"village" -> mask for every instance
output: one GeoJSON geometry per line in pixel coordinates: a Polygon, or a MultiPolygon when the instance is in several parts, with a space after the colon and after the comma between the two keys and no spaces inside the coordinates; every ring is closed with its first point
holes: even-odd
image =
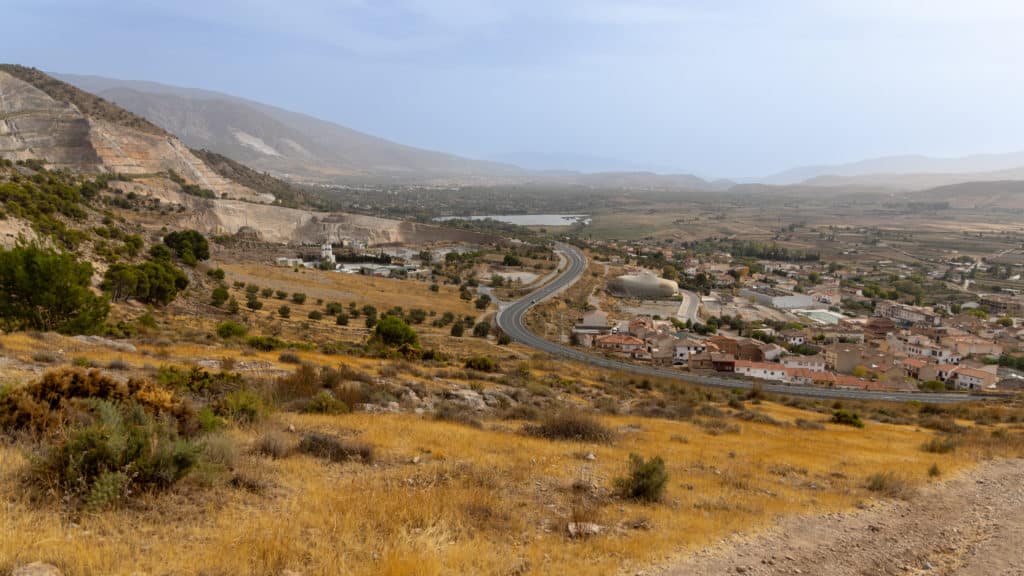
{"type": "Polygon", "coordinates": [[[591,299],[571,330],[570,343],[611,356],[693,372],[724,372],[761,381],[793,385],[884,391],[964,391],[978,393],[1024,389],[1024,366],[1019,357],[1024,341],[1024,297],[1011,288],[990,293],[967,289],[991,275],[1015,282],[1021,278],[1010,266],[1002,267],[959,255],[951,255],[946,261],[915,266],[895,262],[827,263],[808,255],[773,249],[786,259],[738,258],[723,250],[694,254],[693,245],[680,250],[647,240],[628,243],[596,242],[592,248],[603,255],[608,281],[591,299]]]}

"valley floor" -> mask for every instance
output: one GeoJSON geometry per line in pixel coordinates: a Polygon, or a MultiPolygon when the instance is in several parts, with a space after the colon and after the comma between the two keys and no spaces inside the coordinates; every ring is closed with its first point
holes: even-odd
{"type": "Polygon", "coordinates": [[[663,570],[661,576],[736,574],[756,575],[801,574],[857,575],[952,574],[968,576],[999,575],[1024,575],[1024,482],[1024,459],[993,460],[944,482],[928,485],[907,500],[883,501],[860,511],[788,518],[766,534],[750,537],[737,537],[663,570]]]}

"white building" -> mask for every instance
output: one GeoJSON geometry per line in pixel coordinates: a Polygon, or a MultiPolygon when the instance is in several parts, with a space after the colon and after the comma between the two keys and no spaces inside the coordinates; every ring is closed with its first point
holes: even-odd
{"type": "Polygon", "coordinates": [[[325,242],[321,247],[321,261],[327,261],[333,264],[336,262],[333,247],[331,243],[325,242]]]}
{"type": "Polygon", "coordinates": [[[804,369],[816,372],[826,372],[826,364],[824,356],[819,354],[814,356],[787,356],[782,359],[782,365],[787,368],[800,369],[804,369]]]}
{"type": "Polygon", "coordinates": [[[740,295],[754,302],[762,305],[780,309],[795,309],[810,308],[814,304],[813,299],[810,295],[791,292],[768,286],[758,286],[750,288],[744,288],[740,290],[740,295]]]}

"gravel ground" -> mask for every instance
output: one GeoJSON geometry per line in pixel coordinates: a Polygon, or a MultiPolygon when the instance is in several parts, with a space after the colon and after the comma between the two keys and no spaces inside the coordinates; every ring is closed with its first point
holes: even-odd
{"type": "Polygon", "coordinates": [[[737,537],[655,573],[666,576],[735,574],[756,575],[793,574],[820,575],[907,575],[1024,576],[1024,459],[990,461],[948,480],[925,487],[907,500],[879,501],[862,510],[814,517],[789,518],[767,533],[752,537],[737,537]]]}

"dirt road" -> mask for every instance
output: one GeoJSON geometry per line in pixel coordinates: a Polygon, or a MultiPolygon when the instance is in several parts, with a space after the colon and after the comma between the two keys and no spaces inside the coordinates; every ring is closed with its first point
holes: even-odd
{"type": "Polygon", "coordinates": [[[753,537],[736,539],[657,573],[664,576],[739,574],[750,575],[799,574],[812,575],[905,575],[1024,576],[1024,459],[991,461],[949,480],[926,487],[908,500],[884,501],[854,512],[788,519],[768,533],[753,537]]]}

